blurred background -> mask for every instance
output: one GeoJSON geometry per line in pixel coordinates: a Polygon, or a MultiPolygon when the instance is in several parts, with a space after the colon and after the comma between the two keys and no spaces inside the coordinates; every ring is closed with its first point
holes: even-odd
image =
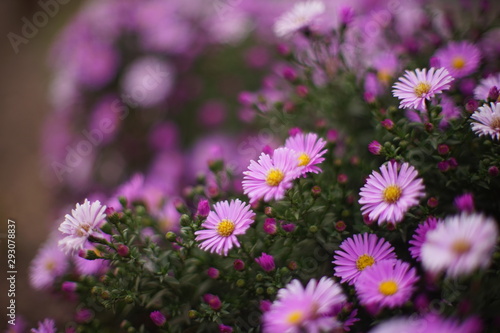
{"type": "MultiPolygon", "coordinates": [[[[74,0],[60,6],[58,13],[29,40],[18,45],[18,53],[16,53],[7,35],[12,32],[22,37],[23,17],[30,18],[41,9],[37,0],[5,0],[0,3],[0,23],[2,39],[0,50],[0,72],[2,76],[0,83],[0,147],[1,163],[0,182],[1,186],[0,199],[0,210],[2,218],[0,232],[4,237],[8,217],[16,222],[16,263],[18,271],[16,285],[16,313],[25,317],[30,322],[37,322],[47,313],[56,318],[65,318],[67,305],[59,302],[47,301],[47,293],[36,291],[29,286],[28,279],[29,265],[40,245],[46,239],[52,224],[48,223],[51,217],[54,197],[50,187],[42,181],[41,175],[40,140],[42,124],[50,110],[49,102],[47,96],[50,79],[50,72],[47,65],[47,54],[56,35],[84,1],[74,0]]],[[[1,286],[0,329],[5,329],[6,307],[7,301],[5,276],[6,268],[6,247],[5,238],[1,237],[1,286]]]]}

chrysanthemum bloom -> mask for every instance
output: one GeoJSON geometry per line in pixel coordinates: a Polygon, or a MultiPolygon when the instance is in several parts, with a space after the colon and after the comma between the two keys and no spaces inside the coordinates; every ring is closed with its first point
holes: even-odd
{"type": "Polygon", "coordinates": [[[454,78],[460,78],[468,75],[474,72],[479,66],[481,59],[481,54],[478,48],[470,42],[464,41],[459,42],[451,42],[445,47],[440,49],[435,53],[435,57],[439,60],[440,66],[445,67],[454,78]]]}
{"type": "Polygon", "coordinates": [[[429,70],[425,69],[417,69],[414,71],[407,70],[404,76],[399,78],[399,81],[394,84],[393,89],[393,95],[401,100],[400,104],[400,108],[412,108],[420,110],[425,110],[425,100],[429,100],[441,92],[450,88],[450,84],[453,80],[453,78],[445,68],[430,68],[429,70]]]}
{"type": "Polygon", "coordinates": [[[478,136],[489,136],[494,139],[500,140],[500,103],[490,103],[490,105],[485,104],[476,111],[472,115],[473,122],[471,123],[472,129],[478,136]]]}
{"type": "Polygon", "coordinates": [[[500,73],[495,73],[497,74],[490,75],[487,77],[481,80],[477,86],[474,90],[474,95],[476,99],[480,100],[484,100],[486,101],[490,92],[491,88],[495,87],[500,88],[500,73]]]}
{"type": "Polygon", "coordinates": [[[101,204],[98,200],[93,202],[92,205],[86,198],[82,205],[76,203],[76,208],[72,210],[71,215],[67,214],[65,216],[65,220],[60,226],[58,230],[67,235],[66,237],[59,241],[59,245],[65,253],[70,253],[82,249],[85,243],[90,236],[100,237],[103,233],[98,229],[106,217],[104,213],[106,206],[101,204]]]}
{"type": "Polygon", "coordinates": [[[286,191],[291,188],[293,179],[300,175],[300,169],[297,162],[297,153],[287,148],[279,148],[274,151],[273,157],[263,153],[260,156],[258,162],[251,161],[247,171],[243,172],[244,178],[242,185],[244,194],[248,195],[251,203],[263,198],[264,201],[277,200],[283,199],[286,191]]]}
{"type": "Polygon", "coordinates": [[[425,241],[427,232],[436,228],[437,224],[443,221],[433,217],[429,217],[424,223],[419,225],[416,229],[412,238],[408,243],[412,245],[409,248],[412,257],[421,262],[421,246],[425,241]]]}
{"type": "Polygon", "coordinates": [[[237,200],[219,202],[214,205],[214,210],[209,213],[207,218],[202,224],[203,230],[199,230],[195,232],[196,237],[196,241],[200,242],[200,248],[206,251],[214,252],[226,256],[229,250],[235,245],[239,247],[240,245],[237,239],[236,235],[244,234],[247,229],[254,221],[253,219],[255,215],[248,204],[236,199],[237,200]]]}
{"type": "Polygon", "coordinates": [[[423,179],[417,178],[418,173],[414,167],[405,162],[398,171],[399,164],[390,162],[381,166],[380,172],[373,171],[360,191],[360,201],[362,214],[368,214],[370,220],[378,220],[379,225],[386,221],[390,223],[397,223],[403,220],[405,213],[413,206],[417,205],[420,198],[425,195],[424,190],[423,179]]]}
{"type": "Polygon", "coordinates": [[[343,304],[347,300],[339,285],[329,278],[323,277],[318,282],[314,279],[310,280],[305,290],[299,280],[292,280],[286,287],[278,291],[277,299],[271,306],[270,310],[264,313],[263,318],[263,332],[267,333],[280,332],[299,332],[304,331],[311,332],[330,331],[343,326],[337,321],[332,312],[339,304],[343,304]]]}
{"type": "Polygon", "coordinates": [[[306,1],[304,2],[296,3],[292,9],[279,17],[274,26],[274,32],[277,37],[284,37],[292,34],[300,30],[300,29],[308,27],[317,17],[324,13],[325,9],[324,3],[320,1],[306,1]]]}
{"type": "Polygon", "coordinates": [[[408,263],[398,260],[383,260],[365,270],[356,281],[355,285],[361,304],[366,305],[376,305],[379,307],[387,307],[392,308],[400,306],[409,300],[413,292],[415,283],[418,279],[415,269],[410,267],[408,263]]]}
{"type": "Polygon", "coordinates": [[[456,277],[469,274],[478,268],[484,268],[488,266],[490,262],[492,253],[495,247],[498,234],[498,228],[495,220],[480,214],[472,214],[462,213],[462,214],[445,218],[435,229],[428,232],[424,243],[421,249],[421,258],[424,269],[435,274],[446,271],[447,276],[456,277]]]}
{"type": "Polygon", "coordinates": [[[391,259],[396,259],[393,248],[388,242],[381,238],[380,239],[374,234],[363,233],[365,234],[357,234],[352,237],[345,240],[340,244],[340,249],[335,252],[333,264],[334,264],[335,276],[340,277],[342,283],[348,282],[350,285],[354,284],[361,273],[367,268],[382,260],[391,259]]]}
{"type": "Polygon", "coordinates": [[[303,175],[309,172],[318,173],[322,171],[317,165],[324,161],[323,155],[328,151],[324,148],[327,142],[321,138],[318,138],[317,134],[313,133],[300,133],[288,138],[285,143],[285,147],[297,152],[298,165],[301,169],[302,176],[303,175]]]}
{"type": "Polygon", "coordinates": [[[259,257],[254,260],[261,266],[261,267],[264,271],[269,272],[275,269],[275,264],[273,256],[265,253],[261,253],[263,254],[259,257]]]}
{"type": "Polygon", "coordinates": [[[32,287],[36,289],[43,289],[51,287],[54,283],[55,279],[63,275],[68,267],[68,259],[60,250],[56,241],[54,240],[49,240],[38,252],[30,267],[30,282],[32,287]]]}
{"type": "Polygon", "coordinates": [[[39,322],[38,325],[37,329],[33,328],[30,331],[30,332],[35,333],[56,333],[56,329],[55,322],[53,319],[46,318],[43,322],[39,322]]]}

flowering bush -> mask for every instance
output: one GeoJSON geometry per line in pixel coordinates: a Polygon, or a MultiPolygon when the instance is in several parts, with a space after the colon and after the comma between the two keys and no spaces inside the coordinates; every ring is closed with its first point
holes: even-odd
{"type": "MultiPolygon", "coordinates": [[[[51,132],[44,137],[50,173],[63,198],[73,198],[78,204],[58,222],[58,229],[33,261],[31,273],[33,287],[49,289],[68,298],[76,307],[74,321],[65,326],[66,332],[468,332],[495,332],[500,325],[498,229],[500,218],[500,97],[499,3],[491,1],[462,1],[454,3],[421,0],[388,2],[371,0],[349,2],[312,0],[293,3],[268,1],[207,1],[109,1],[90,3],[64,33],[54,51],[56,60],[70,63],[56,74],[53,97],[56,111],[47,124],[51,132]],[[263,77],[260,88],[250,89],[258,75],[263,77]],[[230,122],[230,109],[240,116],[230,122]],[[236,93],[234,84],[246,90],[236,93]]],[[[33,332],[56,332],[55,323],[45,318],[33,332]]]]}

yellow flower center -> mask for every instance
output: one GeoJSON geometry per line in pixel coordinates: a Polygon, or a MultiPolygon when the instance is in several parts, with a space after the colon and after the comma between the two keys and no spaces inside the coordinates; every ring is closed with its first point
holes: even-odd
{"type": "Polygon", "coordinates": [[[88,224],[81,224],[77,230],[76,229],[76,234],[78,237],[82,237],[86,235],[90,229],[90,225],[88,224]]]}
{"type": "Polygon", "coordinates": [[[493,117],[491,121],[490,126],[493,130],[498,131],[500,131],[500,117],[496,116],[498,117],[493,117]]]}
{"type": "Polygon", "coordinates": [[[231,221],[226,219],[224,219],[217,225],[217,229],[216,229],[218,234],[223,237],[227,237],[231,235],[233,232],[235,228],[235,224],[231,221]]]}
{"type": "Polygon", "coordinates": [[[469,241],[461,239],[463,240],[458,240],[453,243],[451,247],[454,252],[459,255],[463,254],[469,251],[471,247],[471,245],[469,241]]]}
{"type": "Polygon", "coordinates": [[[300,323],[303,319],[303,312],[298,310],[294,310],[296,311],[292,311],[287,317],[287,322],[292,325],[296,325],[300,323]]]}
{"type": "Polygon", "coordinates": [[[303,166],[307,165],[310,161],[310,158],[306,153],[302,153],[298,158],[299,162],[298,166],[303,166]]]}
{"type": "Polygon", "coordinates": [[[462,69],[465,65],[465,60],[464,58],[460,56],[457,56],[452,59],[452,64],[453,68],[458,69],[462,69]]]}
{"type": "Polygon", "coordinates": [[[391,72],[386,70],[380,70],[377,72],[377,76],[378,80],[387,85],[392,78],[391,72]]]}
{"type": "Polygon", "coordinates": [[[268,174],[266,179],[266,183],[271,186],[278,186],[284,178],[285,175],[284,174],[281,170],[277,169],[271,169],[268,174]]]}
{"type": "Polygon", "coordinates": [[[367,267],[371,266],[375,263],[375,259],[371,256],[366,254],[362,254],[356,261],[356,266],[358,270],[358,271],[362,271],[367,267]]]}
{"type": "Polygon", "coordinates": [[[55,266],[55,262],[52,260],[50,260],[45,263],[45,269],[49,271],[50,271],[54,270],[55,266]]]}
{"type": "Polygon", "coordinates": [[[398,290],[398,286],[396,282],[392,280],[382,282],[379,286],[379,292],[384,295],[386,296],[390,296],[395,294],[398,290]]]}
{"type": "Polygon", "coordinates": [[[402,192],[401,188],[399,186],[395,185],[391,185],[387,187],[386,187],[383,192],[383,200],[387,203],[392,203],[390,204],[397,202],[401,196],[402,192]]]}
{"type": "Polygon", "coordinates": [[[417,96],[417,97],[421,97],[429,92],[431,88],[431,85],[427,82],[420,82],[415,86],[414,91],[417,96]]]}

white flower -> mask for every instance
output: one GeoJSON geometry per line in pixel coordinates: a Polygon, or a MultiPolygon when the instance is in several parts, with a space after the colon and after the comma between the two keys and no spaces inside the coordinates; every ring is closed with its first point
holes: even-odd
{"type": "Polygon", "coordinates": [[[289,11],[279,17],[274,26],[274,31],[276,36],[280,37],[284,37],[293,33],[311,24],[314,19],[325,11],[325,6],[323,2],[319,1],[308,1],[295,4],[292,10],[289,11]]]}
{"type": "Polygon", "coordinates": [[[102,206],[100,202],[96,201],[91,204],[86,198],[82,205],[77,203],[76,208],[72,210],[71,215],[67,214],[66,213],[64,222],[62,222],[58,230],[67,235],[66,237],[59,241],[59,245],[66,254],[83,248],[84,244],[90,236],[96,236],[101,235],[101,231],[97,229],[106,216],[104,213],[106,206],[102,206]]]}
{"type": "Polygon", "coordinates": [[[476,111],[474,113],[471,117],[471,119],[475,120],[471,125],[474,132],[479,136],[490,136],[494,139],[500,140],[500,103],[490,103],[491,107],[485,104],[476,111]]]}

